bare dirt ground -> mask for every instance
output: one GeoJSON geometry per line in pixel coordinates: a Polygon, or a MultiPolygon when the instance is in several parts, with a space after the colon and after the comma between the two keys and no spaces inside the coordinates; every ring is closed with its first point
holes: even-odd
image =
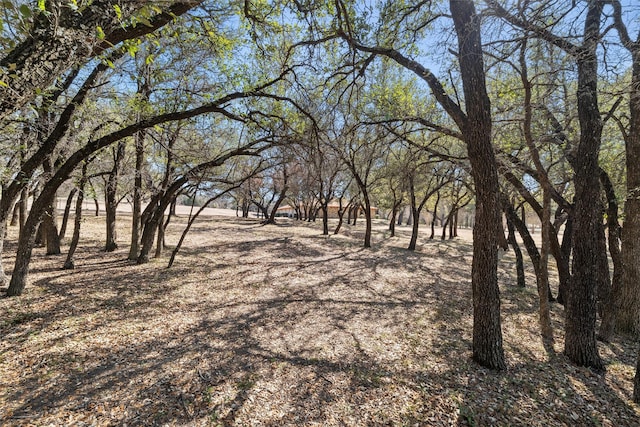
{"type": "MultiPolygon", "coordinates": [[[[122,247],[113,253],[102,253],[103,218],[87,217],[74,271],[59,270],[65,256],[45,257],[41,248],[35,251],[30,284],[21,298],[0,298],[0,424],[7,425],[366,426],[390,425],[405,426],[489,425],[536,426],[640,426],[640,409],[630,402],[636,346],[631,339],[617,335],[613,343],[599,345],[608,370],[603,376],[570,364],[563,355],[562,308],[555,303],[552,307],[556,339],[553,353],[546,353],[538,334],[536,285],[529,271],[527,289],[516,288],[512,252],[501,260],[499,278],[502,291],[503,335],[509,369],[497,373],[479,367],[470,360],[472,320],[470,276],[471,244],[467,237],[446,241],[420,239],[418,252],[407,252],[408,230],[402,227],[400,237],[388,238],[384,223],[377,223],[372,250],[361,249],[361,224],[339,236],[322,237],[318,225],[284,221],[275,226],[261,226],[254,220],[218,217],[201,220],[194,228],[173,268],[166,269],[168,255],[140,267],[127,262],[128,217],[123,216],[119,225],[122,247]]],[[[174,245],[185,222],[184,217],[170,224],[168,244],[174,245]]],[[[3,261],[11,267],[11,237],[3,261]]]]}

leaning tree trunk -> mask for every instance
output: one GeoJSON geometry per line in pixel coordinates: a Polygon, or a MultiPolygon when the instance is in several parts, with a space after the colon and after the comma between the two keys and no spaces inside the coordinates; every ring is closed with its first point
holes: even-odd
{"type": "Polygon", "coordinates": [[[342,226],[344,218],[344,214],[350,211],[350,203],[345,207],[343,209],[342,204],[342,199],[339,200],[340,206],[338,212],[338,223],[334,231],[334,235],[338,234],[342,226]]]}
{"type": "Polygon", "coordinates": [[[70,192],[67,198],[65,205],[61,227],[59,233],[59,238],[61,241],[64,239],[66,232],[68,221],[73,200],[77,191],[77,188],[73,188],[70,192]]]}
{"type": "Polygon", "coordinates": [[[549,301],[550,299],[548,261],[550,249],[551,225],[550,219],[551,213],[551,198],[550,189],[547,181],[543,187],[543,214],[541,232],[541,238],[542,242],[541,247],[539,265],[539,278],[537,281],[537,287],[539,298],[539,321],[541,333],[544,343],[550,345],[553,341],[553,330],[551,324],[549,301]]]}
{"type": "Polygon", "coordinates": [[[605,306],[603,316],[597,338],[602,341],[609,342],[613,334],[620,305],[623,276],[623,268],[620,247],[620,235],[621,229],[618,219],[618,206],[615,191],[608,175],[605,171],[601,169],[600,179],[607,198],[607,218],[608,240],[608,246],[613,265],[613,277],[611,285],[611,295],[605,306]]]}
{"type": "Polygon", "coordinates": [[[13,271],[7,292],[7,296],[16,296],[21,295],[27,283],[28,270],[34,245],[35,245],[36,233],[48,204],[52,202],[53,196],[42,193],[34,202],[18,240],[18,248],[16,254],[16,259],[13,271]]]}
{"type": "Polygon", "coordinates": [[[74,255],[79,241],[81,224],[82,222],[82,208],[84,197],[84,191],[87,179],[87,162],[85,162],[82,167],[82,175],[78,185],[78,194],[76,202],[73,234],[66,260],[63,266],[63,269],[75,269],[74,255]]]}
{"type": "Polygon", "coordinates": [[[516,271],[517,277],[516,282],[518,287],[524,288],[526,285],[523,258],[522,252],[517,241],[515,234],[515,229],[512,221],[507,214],[508,241],[509,245],[513,248],[516,259],[516,271]]]}
{"type": "MultiPolygon", "coordinates": [[[[419,221],[413,221],[412,228],[412,233],[409,245],[407,249],[413,251],[416,249],[417,242],[419,231],[419,221]]],[[[420,214],[420,212],[417,208],[412,206],[411,211],[412,209],[412,214],[414,218],[419,218],[420,214]]]]}
{"type": "Polygon", "coordinates": [[[19,207],[20,209],[19,203],[15,203],[13,208],[10,222],[10,226],[15,226],[18,224],[19,214],[19,207]]]}
{"type": "Polygon", "coordinates": [[[22,230],[28,214],[27,211],[27,203],[29,195],[29,190],[26,185],[20,192],[20,198],[19,202],[20,206],[19,217],[19,229],[22,230]]]}

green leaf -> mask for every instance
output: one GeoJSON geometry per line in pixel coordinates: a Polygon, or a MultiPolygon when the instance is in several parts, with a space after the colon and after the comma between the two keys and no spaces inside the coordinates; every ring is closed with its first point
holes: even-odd
{"type": "Polygon", "coordinates": [[[97,26],[96,29],[96,34],[98,39],[103,40],[106,38],[105,34],[103,30],[100,26],[97,26]]]}
{"type": "Polygon", "coordinates": [[[46,11],[46,7],[45,0],[38,0],[37,5],[39,10],[40,9],[42,11],[46,11]]]}
{"type": "Polygon", "coordinates": [[[21,5],[19,9],[21,14],[26,18],[30,18],[32,16],[32,12],[28,5],[24,4],[22,5],[21,5]]]}
{"type": "Polygon", "coordinates": [[[113,6],[115,12],[118,19],[121,20],[122,18],[122,11],[120,7],[117,4],[113,6]]]}

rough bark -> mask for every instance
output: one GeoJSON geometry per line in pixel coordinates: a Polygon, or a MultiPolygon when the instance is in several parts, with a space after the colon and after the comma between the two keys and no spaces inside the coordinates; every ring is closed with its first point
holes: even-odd
{"type": "Polygon", "coordinates": [[[570,283],[566,304],[565,345],[565,353],[574,363],[599,370],[605,368],[598,353],[596,338],[596,296],[598,281],[596,268],[601,265],[599,257],[604,255],[599,249],[597,227],[601,226],[600,193],[598,155],[601,141],[602,123],[597,96],[598,64],[596,48],[599,37],[600,19],[603,5],[600,1],[589,2],[589,8],[585,22],[585,42],[577,57],[578,73],[578,114],[580,125],[580,138],[575,161],[575,206],[573,220],[573,242],[580,242],[573,247],[572,277],[570,283]]]}
{"type": "Polygon", "coordinates": [[[496,161],[491,142],[491,110],[489,98],[486,90],[480,26],[480,17],[476,15],[473,1],[450,0],[450,7],[458,39],[460,71],[463,83],[467,119],[461,128],[468,151],[476,190],[476,224],[473,231],[474,242],[472,268],[473,305],[474,309],[473,342],[473,357],[475,361],[484,366],[495,369],[505,369],[505,365],[501,331],[499,290],[497,280],[497,256],[498,234],[501,229],[498,178],[496,161]]]}
{"type": "MultiPolygon", "coordinates": [[[[358,50],[388,57],[415,74],[427,83],[435,99],[459,128],[467,148],[476,190],[476,221],[474,229],[474,250],[472,266],[472,281],[474,308],[473,357],[479,364],[495,369],[504,369],[505,365],[500,322],[500,301],[497,280],[497,257],[498,235],[501,229],[500,208],[498,201],[498,182],[496,161],[491,142],[491,107],[486,88],[480,26],[480,17],[476,14],[473,2],[465,0],[450,0],[449,4],[458,41],[458,57],[465,101],[466,112],[450,97],[442,84],[430,70],[396,50],[382,47],[370,47],[362,45],[352,38],[347,31],[340,31],[339,35],[353,47],[358,50]]],[[[345,20],[348,15],[346,10],[337,8],[341,18],[345,20]]]]}
{"type": "Polygon", "coordinates": [[[597,370],[603,369],[602,361],[598,353],[595,329],[596,311],[597,272],[593,270],[601,263],[599,259],[603,254],[598,251],[598,236],[594,231],[601,220],[599,206],[599,186],[598,159],[603,125],[598,104],[598,68],[597,47],[601,37],[600,29],[601,19],[604,2],[592,0],[588,1],[584,23],[583,40],[581,45],[574,44],[570,39],[556,36],[546,28],[538,27],[518,16],[509,14],[497,1],[492,0],[488,2],[497,14],[516,26],[532,32],[538,37],[545,40],[572,55],[577,65],[577,105],[580,128],[580,140],[572,163],[575,173],[575,206],[573,210],[573,242],[580,242],[574,246],[572,264],[572,276],[569,281],[566,299],[565,334],[565,353],[570,360],[579,365],[592,367],[597,370]]]}
{"type": "Polygon", "coordinates": [[[146,34],[159,28],[172,20],[174,16],[182,14],[197,5],[201,1],[181,1],[169,6],[165,12],[152,17],[149,26],[143,25],[124,28],[120,24],[146,3],[134,0],[118,1],[96,1],[84,8],[74,8],[66,1],[52,0],[46,2],[47,12],[37,11],[28,37],[12,49],[4,58],[0,59],[0,65],[5,69],[11,69],[11,78],[3,78],[5,84],[0,86],[0,119],[5,117],[31,101],[43,90],[51,86],[56,79],[74,66],[85,63],[91,57],[107,48],[128,39],[146,34]],[[105,35],[103,39],[96,37],[96,28],[101,28],[105,35]],[[121,17],[116,13],[114,5],[119,6],[121,17]]]}
{"type": "Polygon", "coordinates": [[[628,41],[624,44],[629,47],[632,54],[632,78],[629,109],[629,130],[625,138],[626,160],[626,199],[624,207],[624,222],[621,241],[622,263],[624,271],[622,286],[620,293],[620,308],[617,320],[617,327],[620,331],[640,335],[640,34],[635,44],[628,41]]]}

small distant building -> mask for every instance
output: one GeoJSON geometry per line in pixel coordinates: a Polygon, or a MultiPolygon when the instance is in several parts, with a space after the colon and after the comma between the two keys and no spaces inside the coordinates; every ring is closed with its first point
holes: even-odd
{"type": "MultiPolygon", "coordinates": [[[[276,216],[283,217],[296,218],[296,209],[289,205],[285,205],[278,208],[276,216]]],[[[328,217],[336,219],[339,218],[339,214],[340,204],[338,200],[331,200],[328,205],[328,217]]],[[[373,206],[370,208],[372,217],[376,216],[378,212],[378,208],[373,206]]],[[[364,215],[364,210],[361,205],[358,212],[358,216],[364,215]]],[[[304,212],[304,208],[300,206],[300,211],[304,212]]],[[[347,203],[343,203],[343,210],[346,204],[347,203]]],[[[317,215],[321,215],[320,210],[317,215]]]]}

